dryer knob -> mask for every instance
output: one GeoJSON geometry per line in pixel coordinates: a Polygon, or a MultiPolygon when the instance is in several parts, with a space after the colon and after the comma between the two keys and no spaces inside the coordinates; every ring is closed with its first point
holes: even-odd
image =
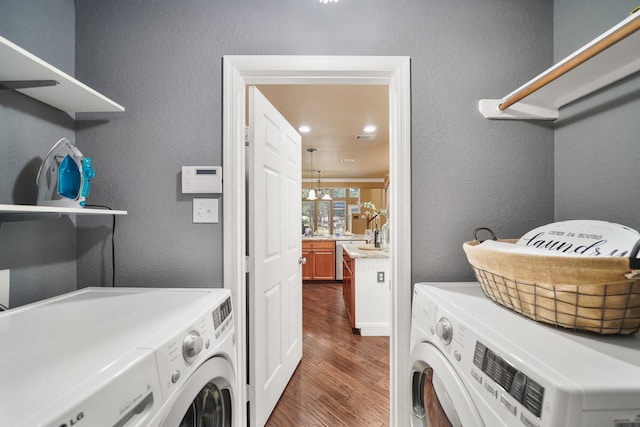
{"type": "Polygon", "coordinates": [[[446,317],[442,317],[436,325],[436,334],[440,339],[443,344],[447,345],[451,343],[453,334],[453,328],[450,321],[446,317]]]}
{"type": "Polygon", "coordinates": [[[203,346],[203,339],[197,331],[193,331],[188,332],[184,339],[183,344],[183,356],[186,362],[189,363],[193,361],[202,350],[203,346]]]}

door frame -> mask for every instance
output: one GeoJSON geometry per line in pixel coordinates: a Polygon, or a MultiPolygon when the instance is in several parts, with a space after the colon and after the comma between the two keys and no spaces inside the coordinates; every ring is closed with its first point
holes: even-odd
{"type": "Polygon", "coordinates": [[[390,421],[392,426],[408,425],[411,408],[409,373],[409,342],[411,315],[411,127],[410,100],[410,58],[405,56],[296,56],[224,55],[223,60],[223,249],[224,287],[231,289],[236,329],[236,397],[236,426],[244,426],[247,421],[245,403],[252,393],[246,386],[247,380],[246,262],[246,237],[245,214],[246,210],[245,165],[245,85],[256,84],[380,84],[389,86],[389,126],[390,174],[389,211],[392,224],[391,231],[391,281],[390,398],[390,421]]]}

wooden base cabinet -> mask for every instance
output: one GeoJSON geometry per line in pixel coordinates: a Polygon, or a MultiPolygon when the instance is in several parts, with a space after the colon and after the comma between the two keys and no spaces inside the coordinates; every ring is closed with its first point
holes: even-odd
{"type": "Polygon", "coordinates": [[[351,327],[356,328],[355,318],[355,308],[355,262],[350,256],[345,253],[343,255],[343,298],[346,308],[351,327]]]}
{"type": "Polygon", "coordinates": [[[302,265],[302,280],[331,281],[335,280],[335,241],[302,241],[302,257],[306,259],[306,263],[302,265]]]}

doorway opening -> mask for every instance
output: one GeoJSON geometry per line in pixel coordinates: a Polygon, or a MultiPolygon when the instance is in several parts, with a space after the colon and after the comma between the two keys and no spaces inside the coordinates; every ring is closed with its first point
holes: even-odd
{"type": "MultiPolygon", "coordinates": [[[[362,203],[377,209],[388,209],[386,196],[389,179],[389,85],[259,85],[255,87],[302,136],[301,151],[297,154],[301,159],[302,192],[287,194],[302,205],[302,249],[302,299],[293,298],[299,306],[291,312],[301,313],[302,326],[289,321],[291,327],[302,330],[302,358],[271,412],[266,425],[331,423],[357,423],[388,425],[390,420],[389,403],[390,308],[391,304],[389,282],[375,284],[374,277],[366,278],[372,262],[389,277],[390,259],[359,261],[359,285],[348,273],[344,279],[343,256],[342,243],[361,243],[367,226],[371,232],[374,226],[383,230],[387,215],[383,213],[368,224],[364,215],[347,213],[362,203]],[[360,291],[365,282],[370,289],[356,298],[355,287],[360,291]],[[303,405],[307,411],[294,410],[303,405]],[[345,387],[351,391],[342,394],[345,387]]],[[[259,320],[255,324],[259,331],[263,324],[259,320]]],[[[249,334],[249,348],[254,344],[249,334]]]]}
{"type": "MultiPolygon", "coordinates": [[[[246,212],[245,191],[244,137],[245,133],[245,86],[251,84],[381,84],[389,86],[390,172],[390,187],[389,196],[390,216],[394,222],[391,234],[393,249],[391,254],[392,276],[391,280],[392,296],[390,367],[390,393],[391,425],[407,425],[409,420],[410,401],[408,370],[411,297],[411,214],[410,61],[408,57],[308,56],[225,56],[223,63],[223,154],[224,176],[223,188],[224,248],[224,284],[232,292],[237,330],[237,389],[236,402],[246,402],[250,392],[245,386],[247,358],[245,304],[247,299],[245,261],[246,230],[244,217],[241,213],[246,212]]],[[[246,425],[246,412],[238,414],[237,425],[246,425]]]]}

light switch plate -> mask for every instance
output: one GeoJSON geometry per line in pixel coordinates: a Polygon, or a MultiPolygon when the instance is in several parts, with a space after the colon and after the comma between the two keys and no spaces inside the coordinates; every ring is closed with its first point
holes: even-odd
{"type": "Polygon", "coordinates": [[[5,306],[3,307],[10,308],[10,269],[0,270],[0,305],[5,306]]]}
{"type": "Polygon", "coordinates": [[[385,281],[385,272],[383,271],[378,271],[377,274],[377,282],[380,283],[384,283],[385,281]]]}
{"type": "Polygon", "coordinates": [[[193,198],[193,223],[218,223],[218,199],[214,198],[193,198]]]}

